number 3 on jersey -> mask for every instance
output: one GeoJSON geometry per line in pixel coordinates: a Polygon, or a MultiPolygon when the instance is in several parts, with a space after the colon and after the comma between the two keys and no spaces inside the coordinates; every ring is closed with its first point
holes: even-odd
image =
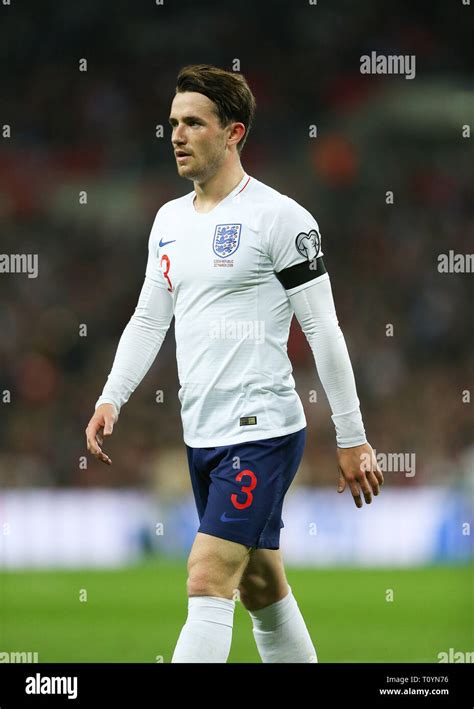
{"type": "Polygon", "coordinates": [[[167,281],[169,285],[168,287],[168,291],[172,292],[172,284],[168,275],[170,268],[170,260],[169,258],[166,254],[161,257],[160,265],[163,275],[167,281]],[[163,268],[163,263],[165,263],[165,268],[163,268]]]}

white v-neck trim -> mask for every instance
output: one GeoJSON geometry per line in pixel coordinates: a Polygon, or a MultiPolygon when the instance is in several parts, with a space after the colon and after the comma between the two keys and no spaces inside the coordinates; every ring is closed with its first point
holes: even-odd
{"type": "Polygon", "coordinates": [[[190,194],[190,206],[194,214],[200,217],[205,217],[213,214],[215,211],[217,209],[229,200],[233,198],[242,188],[246,182],[250,179],[248,174],[244,172],[244,175],[242,179],[234,189],[209,211],[204,213],[201,213],[196,210],[194,206],[194,200],[196,196],[195,189],[190,194]]]}

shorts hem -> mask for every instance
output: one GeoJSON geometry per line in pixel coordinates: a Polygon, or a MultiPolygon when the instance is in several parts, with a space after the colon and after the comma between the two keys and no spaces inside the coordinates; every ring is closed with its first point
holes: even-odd
{"type": "Polygon", "coordinates": [[[221,529],[216,529],[210,526],[200,527],[197,531],[201,533],[206,534],[230,541],[242,544],[247,547],[256,549],[258,548],[279,549],[279,546],[275,546],[275,542],[257,539],[258,540],[251,540],[243,535],[231,531],[225,532],[221,529]]]}
{"type": "Polygon", "coordinates": [[[275,546],[275,543],[270,541],[261,540],[258,544],[257,549],[261,549],[278,550],[280,547],[280,545],[275,546]]]}

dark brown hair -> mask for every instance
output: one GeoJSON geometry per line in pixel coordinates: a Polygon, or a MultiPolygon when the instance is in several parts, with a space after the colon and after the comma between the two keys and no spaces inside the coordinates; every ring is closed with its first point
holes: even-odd
{"type": "Polygon", "coordinates": [[[198,64],[184,67],[179,73],[177,79],[176,93],[185,92],[198,92],[208,97],[215,105],[215,111],[223,128],[233,122],[241,122],[245,125],[246,131],[244,135],[237,145],[237,151],[241,153],[253,122],[256,108],[256,101],[243,75],[239,73],[224,70],[208,64],[198,64]]]}

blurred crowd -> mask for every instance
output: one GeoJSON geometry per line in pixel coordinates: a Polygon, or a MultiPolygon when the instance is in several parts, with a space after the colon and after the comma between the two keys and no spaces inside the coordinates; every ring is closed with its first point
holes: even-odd
{"type": "MultiPolygon", "coordinates": [[[[180,420],[173,326],[152,368],[122,412],[111,439],[103,446],[114,462],[110,468],[87,456],[84,431],[111,367],[118,340],[135,306],[144,275],[149,232],[156,212],[163,203],[191,191],[194,186],[177,178],[167,121],[177,73],[184,64],[208,62],[231,70],[236,58],[257,99],[257,118],[241,158],[247,173],[297,200],[318,219],[339,319],[351,355],[368,438],[378,453],[416,454],[416,476],[387,470],[389,485],[454,484],[470,472],[465,463],[472,455],[472,273],[439,273],[438,256],[446,252],[471,253],[474,221],[472,141],[461,136],[461,126],[469,121],[462,98],[468,91],[468,67],[473,51],[462,16],[463,4],[429,3],[430,13],[399,2],[396,11],[368,2],[342,2],[332,8],[279,2],[257,4],[241,0],[238,14],[230,3],[104,3],[45,3],[2,10],[0,56],[9,61],[0,88],[1,124],[11,126],[11,136],[0,140],[0,253],[38,253],[39,276],[0,273],[0,481],[2,486],[152,485],[168,493],[190,489],[180,420]],[[372,51],[417,55],[417,78],[360,76],[359,56],[372,51]],[[79,72],[79,59],[87,58],[87,72],[79,72]],[[156,138],[156,125],[164,126],[164,138],[156,138]],[[87,204],[80,203],[79,192],[87,191],[87,204]],[[156,391],[164,391],[164,403],[157,403],[156,391]]],[[[297,323],[293,322],[289,346],[296,384],[308,418],[307,447],[297,481],[309,484],[338,484],[334,428],[309,346],[297,323]]]]}

